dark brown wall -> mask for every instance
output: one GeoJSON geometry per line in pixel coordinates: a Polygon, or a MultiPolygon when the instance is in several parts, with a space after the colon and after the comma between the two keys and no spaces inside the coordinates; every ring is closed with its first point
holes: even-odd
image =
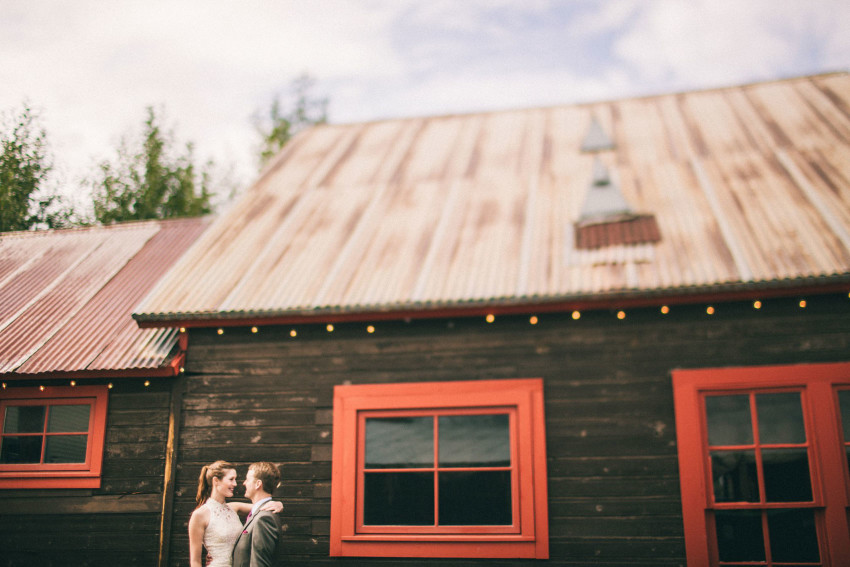
{"type": "Polygon", "coordinates": [[[214,329],[191,331],[172,538],[172,565],[187,565],[187,525],[201,465],[220,458],[238,463],[241,481],[251,460],[271,460],[283,463],[284,538],[280,564],[342,565],[530,565],[542,562],[501,561],[332,559],[328,557],[332,432],[331,413],[334,384],[543,377],[545,392],[549,487],[550,565],[684,566],[685,560],[670,370],[675,368],[824,362],[850,359],[850,300],[846,295],[808,298],[808,307],[800,310],[796,299],[766,301],[760,311],[749,303],[715,304],[716,314],[707,316],[704,305],[675,307],[665,316],[655,308],[630,311],[622,322],[611,311],[586,312],[576,321],[566,315],[540,315],[540,323],[532,327],[526,317],[500,317],[491,325],[478,318],[376,324],[376,333],[368,335],[365,324],[340,324],[332,334],[322,325],[296,327],[297,337],[290,337],[290,327],[260,328],[258,333],[232,327],[219,336],[214,329]]]}
{"type": "MultiPolygon", "coordinates": [[[[0,490],[0,565],[5,567],[78,566],[94,566],[113,567],[119,565],[155,566],[157,562],[166,445],[172,380],[153,380],[150,387],[144,388],[142,379],[116,379],[109,395],[102,484],[100,489],[70,490],[0,490]]],[[[22,385],[35,388],[37,383],[10,383],[10,387],[22,385]]]]}

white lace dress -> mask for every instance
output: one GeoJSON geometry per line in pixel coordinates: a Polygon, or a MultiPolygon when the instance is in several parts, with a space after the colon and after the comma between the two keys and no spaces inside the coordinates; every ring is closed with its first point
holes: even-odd
{"type": "Polygon", "coordinates": [[[207,551],[209,562],[205,565],[209,567],[232,567],[232,554],[235,543],[244,527],[237,514],[228,506],[209,498],[204,505],[210,510],[210,520],[204,534],[203,544],[207,551]]]}

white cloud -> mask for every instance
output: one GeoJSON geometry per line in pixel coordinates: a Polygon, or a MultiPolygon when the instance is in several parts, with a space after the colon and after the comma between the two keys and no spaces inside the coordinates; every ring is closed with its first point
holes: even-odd
{"type": "Polygon", "coordinates": [[[846,34],[838,31],[840,24],[829,30],[824,29],[841,21],[848,25],[848,4],[830,1],[816,3],[800,1],[778,2],[771,0],[750,0],[743,2],[732,0],[656,0],[641,4],[633,24],[616,42],[615,51],[639,82],[663,82],[685,88],[775,78],[796,74],[800,63],[822,44],[839,46],[829,48],[834,64],[848,63],[846,34]]]}
{"type": "Polygon", "coordinates": [[[100,0],[1,0],[0,13],[0,109],[16,108],[26,97],[40,109],[60,168],[66,170],[68,183],[91,169],[93,158],[111,156],[122,134],[140,129],[146,105],[164,104],[170,124],[176,123],[178,138],[195,141],[198,156],[239,164],[238,175],[247,178],[252,174],[255,137],[249,117],[289,85],[291,79],[305,70],[319,79],[318,90],[329,97],[332,121],[367,120],[390,116],[435,114],[602,99],[849,68],[850,60],[850,3],[843,0],[525,0],[243,0],[123,0],[111,3],[100,0]]]}

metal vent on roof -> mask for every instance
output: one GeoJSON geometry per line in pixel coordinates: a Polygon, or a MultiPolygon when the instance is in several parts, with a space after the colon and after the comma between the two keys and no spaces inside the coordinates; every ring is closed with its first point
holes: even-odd
{"type": "Polygon", "coordinates": [[[575,249],[594,249],[608,246],[645,244],[659,241],[661,237],[659,227],[653,214],[636,214],[623,195],[616,179],[598,157],[594,159],[592,180],[578,221],[575,225],[575,249]]]}
{"type": "Polygon", "coordinates": [[[606,133],[594,115],[592,118],[590,126],[581,146],[582,152],[595,152],[613,150],[615,147],[613,140],[606,133]]]}
{"type": "Polygon", "coordinates": [[[603,221],[608,218],[633,214],[632,210],[622,194],[618,183],[612,177],[607,167],[596,156],[593,167],[593,180],[588,190],[580,216],[581,222],[596,220],[603,221]]]}

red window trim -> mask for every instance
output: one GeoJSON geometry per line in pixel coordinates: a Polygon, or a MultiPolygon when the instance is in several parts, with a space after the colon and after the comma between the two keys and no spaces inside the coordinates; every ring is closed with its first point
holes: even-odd
{"type": "MultiPolygon", "coordinates": [[[[61,405],[78,403],[84,401],[91,404],[92,409],[89,418],[87,454],[85,463],[59,464],[0,464],[0,489],[59,488],[100,488],[108,397],[108,386],[47,387],[41,390],[34,388],[13,388],[0,391],[0,419],[4,419],[6,406],[12,402],[27,405],[61,405]]],[[[0,429],[4,426],[0,421],[0,429]]]]}
{"type": "Polygon", "coordinates": [[[336,386],[334,396],[333,451],[330,552],[331,556],[412,557],[548,558],[548,516],[545,437],[542,379],[517,379],[427,383],[336,386]],[[503,527],[448,530],[440,529],[425,533],[418,527],[383,530],[363,529],[358,520],[362,499],[358,479],[358,459],[362,452],[362,435],[358,435],[358,425],[365,414],[376,415],[383,411],[442,411],[469,410],[473,413],[494,408],[515,412],[516,442],[512,448],[516,453],[517,497],[514,502],[516,529],[506,534],[503,527]]]}
{"type": "Polygon", "coordinates": [[[743,390],[765,392],[793,389],[803,390],[804,415],[813,438],[809,440],[814,504],[824,510],[824,517],[821,525],[825,539],[823,565],[837,566],[850,555],[850,537],[848,533],[848,474],[837,397],[838,384],[850,384],[850,362],[772,366],[682,370],[673,371],[673,381],[680,477],[687,560],[688,567],[708,567],[718,563],[708,520],[713,491],[707,457],[707,439],[705,418],[700,401],[704,393],[728,393],[743,390]]]}

